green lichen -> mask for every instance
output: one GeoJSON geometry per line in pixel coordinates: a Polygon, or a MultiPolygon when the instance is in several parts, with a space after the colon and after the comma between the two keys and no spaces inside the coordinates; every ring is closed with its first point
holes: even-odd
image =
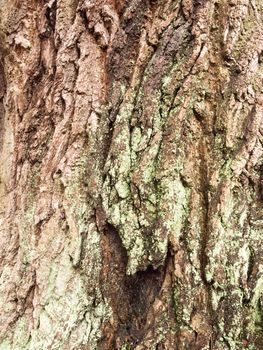
{"type": "Polygon", "coordinates": [[[6,339],[4,340],[0,343],[0,350],[18,350],[20,349],[15,349],[12,345],[9,340],[6,339]]]}
{"type": "Polygon", "coordinates": [[[132,344],[128,343],[124,343],[121,347],[120,350],[133,350],[133,348],[132,344]]]}

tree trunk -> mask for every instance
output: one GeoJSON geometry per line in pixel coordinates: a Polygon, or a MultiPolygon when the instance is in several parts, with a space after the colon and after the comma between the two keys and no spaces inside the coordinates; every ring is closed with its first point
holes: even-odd
{"type": "Polygon", "coordinates": [[[23,0],[0,0],[1,9],[0,30],[1,43],[0,88],[0,196],[1,200],[0,307],[1,313],[0,350],[91,349],[135,349],[216,350],[263,349],[263,111],[263,6],[261,0],[23,0]]]}

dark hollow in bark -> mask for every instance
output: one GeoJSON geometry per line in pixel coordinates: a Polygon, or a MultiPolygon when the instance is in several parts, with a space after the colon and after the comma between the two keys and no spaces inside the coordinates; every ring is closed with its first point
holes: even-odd
{"type": "Polygon", "coordinates": [[[262,248],[263,212],[263,65],[263,8],[261,0],[132,0],[128,1],[98,0],[0,1],[0,253],[0,349],[8,350],[63,349],[120,349],[231,350],[263,348],[263,253],[262,248]]]}

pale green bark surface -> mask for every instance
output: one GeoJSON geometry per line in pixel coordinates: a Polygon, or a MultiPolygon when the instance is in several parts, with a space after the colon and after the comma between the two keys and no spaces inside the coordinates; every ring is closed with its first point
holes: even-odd
{"type": "Polygon", "coordinates": [[[263,223],[263,93],[262,89],[263,7],[261,0],[221,0],[143,1],[77,0],[23,1],[1,1],[0,37],[1,41],[0,92],[0,223],[0,350],[75,349],[120,349],[231,350],[263,348],[263,256],[262,245],[263,223]]]}

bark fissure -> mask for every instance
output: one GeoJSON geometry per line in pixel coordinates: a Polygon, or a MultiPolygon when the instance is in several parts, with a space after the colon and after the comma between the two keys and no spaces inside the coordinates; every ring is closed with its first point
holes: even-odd
{"type": "Polygon", "coordinates": [[[262,349],[262,297],[263,293],[262,206],[263,190],[262,93],[262,31],[263,9],[260,0],[171,1],[53,0],[48,2],[11,0],[1,3],[0,36],[0,196],[1,200],[0,303],[1,310],[0,349],[127,349],[211,349],[215,350],[262,349]]]}

